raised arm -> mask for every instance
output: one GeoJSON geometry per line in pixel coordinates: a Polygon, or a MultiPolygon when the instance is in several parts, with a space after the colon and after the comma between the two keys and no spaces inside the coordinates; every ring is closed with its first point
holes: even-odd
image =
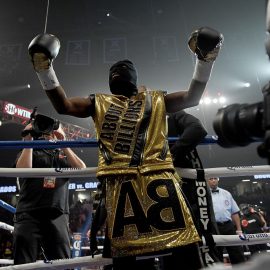
{"type": "Polygon", "coordinates": [[[165,96],[166,111],[170,113],[178,111],[186,108],[195,106],[199,104],[201,98],[211,74],[211,71],[215,60],[219,52],[221,46],[223,42],[223,35],[217,31],[213,29],[207,27],[203,27],[198,30],[192,33],[188,43],[190,50],[197,56],[196,61],[194,73],[190,84],[188,90],[171,93],[165,96]]]}
{"type": "MultiPolygon", "coordinates": [[[[16,168],[32,168],[32,161],[33,149],[31,148],[24,148],[21,152],[16,162],[16,168]]],[[[32,141],[33,139],[30,133],[23,137],[24,142],[25,141],[32,141]]],[[[30,130],[32,129],[32,125],[30,124],[28,124],[25,128],[24,130],[30,130]]]]}
{"type": "Polygon", "coordinates": [[[52,63],[57,56],[60,49],[60,41],[54,35],[48,34],[42,34],[35,37],[31,42],[28,48],[31,59],[35,70],[42,86],[50,100],[52,104],[58,113],[63,114],[70,115],[78,117],[87,117],[91,115],[92,108],[94,104],[93,100],[89,97],[76,97],[68,98],[63,88],[60,84],[54,71],[52,63]]]}

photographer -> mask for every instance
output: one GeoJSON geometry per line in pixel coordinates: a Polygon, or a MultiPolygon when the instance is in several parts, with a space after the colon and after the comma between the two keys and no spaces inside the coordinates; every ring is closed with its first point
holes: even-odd
{"type": "MultiPolygon", "coordinates": [[[[264,218],[260,213],[259,211],[256,211],[255,207],[251,205],[243,205],[241,209],[242,214],[241,219],[241,223],[242,229],[245,234],[254,234],[261,233],[263,232],[263,228],[266,227],[266,222],[264,218]]],[[[267,245],[265,244],[255,244],[253,245],[249,245],[249,251],[250,251],[252,255],[259,253],[262,251],[266,251],[267,249],[267,245]]]]}
{"type": "MultiPolygon", "coordinates": [[[[68,222],[69,208],[68,178],[42,177],[44,178],[22,179],[20,192],[14,219],[14,265],[34,262],[39,259],[40,251],[42,251],[45,260],[61,259],[70,257],[70,242],[68,222]]],[[[30,148],[21,150],[16,161],[16,168],[86,168],[85,163],[69,148],[61,149],[34,149],[30,148]]],[[[54,126],[50,124],[56,122],[44,115],[39,123],[35,121],[41,118],[36,118],[33,123],[28,124],[22,133],[24,141],[32,141],[33,139],[58,140],[65,140],[65,134],[62,128],[58,125],[54,126]],[[37,124],[41,125],[42,130],[36,128],[37,124]]]]}

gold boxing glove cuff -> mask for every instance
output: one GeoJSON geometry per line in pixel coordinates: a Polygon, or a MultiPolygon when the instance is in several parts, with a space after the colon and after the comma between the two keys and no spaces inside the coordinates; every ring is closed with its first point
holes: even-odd
{"type": "Polygon", "coordinates": [[[204,82],[208,82],[209,78],[210,78],[211,72],[214,62],[206,62],[202,60],[196,59],[195,69],[193,74],[193,78],[191,78],[197,81],[204,82]]]}
{"type": "Polygon", "coordinates": [[[54,70],[52,66],[49,67],[51,68],[38,72],[36,72],[43,89],[46,90],[50,90],[54,89],[59,86],[60,86],[60,84],[57,78],[54,70]]]}

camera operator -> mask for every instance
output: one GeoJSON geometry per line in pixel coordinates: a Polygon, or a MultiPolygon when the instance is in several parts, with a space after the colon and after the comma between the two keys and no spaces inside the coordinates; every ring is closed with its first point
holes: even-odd
{"type": "MultiPolygon", "coordinates": [[[[62,259],[70,257],[70,242],[68,222],[69,216],[69,201],[68,178],[42,177],[29,179],[25,178],[21,180],[21,187],[14,220],[14,265],[35,262],[39,257],[42,251],[45,260],[62,259]]],[[[60,149],[24,149],[20,152],[16,161],[16,168],[86,168],[85,164],[70,148],[60,149]]],[[[42,122],[38,123],[34,119],[34,122],[27,125],[22,133],[24,141],[32,141],[33,139],[58,140],[65,140],[65,134],[61,126],[57,125],[55,127],[49,123],[55,123],[52,118],[43,117],[42,122]],[[41,125],[47,129],[37,131],[35,127],[41,125]]]]}

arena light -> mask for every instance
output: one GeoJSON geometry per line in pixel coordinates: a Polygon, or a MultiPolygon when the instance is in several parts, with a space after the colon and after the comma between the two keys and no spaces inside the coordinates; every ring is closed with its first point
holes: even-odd
{"type": "Polygon", "coordinates": [[[222,104],[224,104],[226,102],[226,98],[222,96],[219,98],[219,103],[222,104]]]}
{"type": "Polygon", "coordinates": [[[242,182],[250,182],[250,179],[243,179],[242,182]]]}
{"type": "Polygon", "coordinates": [[[211,98],[207,97],[204,99],[204,103],[207,105],[211,104],[212,101],[211,98]]]}
{"type": "Polygon", "coordinates": [[[212,98],[208,96],[207,96],[200,100],[199,104],[201,105],[204,104],[206,105],[215,104],[213,105],[218,104],[225,104],[227,100],[226,99],[224,96],[217,95],[219,96],[212,98]]]}
{"type": "Polygon", "coordinates": [[[247,82],[246,82],[242,84],[244,85],[243,86],[247,88],[249,88],[251,84],[247,82]]]}

